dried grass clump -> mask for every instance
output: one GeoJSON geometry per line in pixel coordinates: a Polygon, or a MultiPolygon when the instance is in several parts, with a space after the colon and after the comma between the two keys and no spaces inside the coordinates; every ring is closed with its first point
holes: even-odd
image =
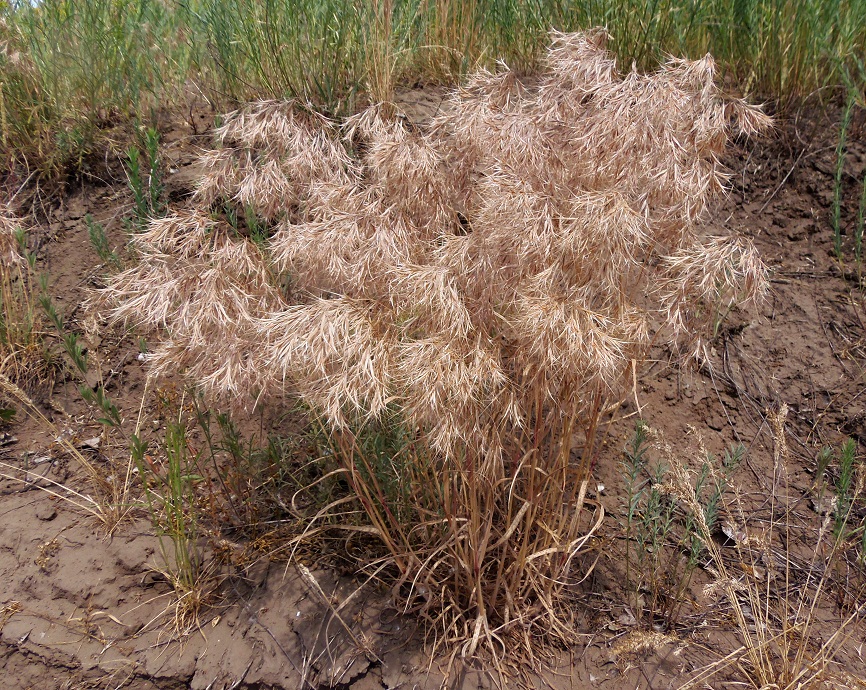
{"type": "Polygon", "coordinates": [[[765,282],[763,263],[746,240],[702,237],[708,207],[728,180],[718,159],[732,133],[758,133],[771,123],[757,108],[720,96],[710,56],[695,62],[672,59],[653,74],[619,73],[600,29],[582,34],[555,34],[539,77],[525,82],[508,70],[478,73],[453,94],[442,115],[424,127],[412,125],[389,105],[374,105],[339,126],[288,103],[258,103],[229,115],[217,133],[221,147],[205,156],[197,208],[156,221],[135,240],[142,262],[116,277],[107,291],[115,317],[161,332],[154,373],[180,370],[215,396],[241,401],[297,393],[326,418],[356,494],[398,566],[403,602],[430,615],[442,640],[463,643],[463,655],[474,655],[481,641],[499,658],[518,640],[530,648],[538,632],[566,639],[572,632],[563,599],[587,570],[576,560],[603,513],[586,495],[597,430],[653,342],[694,349],[722,306],[761,295],[765,282]],[[228,204],[246,209],[268,228],[258,244],[212,212],[228,204]],[[385,458],[364,453],[370,434],[397,434],[407,442],[385,458]]]}
{"type": "Polygon", "coordinates": [[[0,204],[0,259],[4,265],[9,266],[19,265],[25,259],[20,255],[19,244],[16,238],[16,233],[20,225],[19,220],[2,204],[0,204]]]}
{"type": "Polygon", "coordinates": [[[35,257],[26,249],[26,233],[21,221],[0,201],[0,374],[32,394],[40,396],[53,385],[56,372],[43,340],[44,331],[42,315],[38,303],[38,278],[33,264],[35,257]]]}

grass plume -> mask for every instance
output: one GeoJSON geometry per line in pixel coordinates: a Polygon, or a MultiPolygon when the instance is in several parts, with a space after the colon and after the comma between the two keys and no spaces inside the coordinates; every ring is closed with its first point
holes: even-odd
{"type": "Polygon", "coordinates": [[[715,83],[715,61],[670,59],[653,73],[619,72],[603,29],[580,34],[553,33],[538,79],[526,80],[506,68],[477,72],[452,93],[444,112],[426,127],[412,125],[390,104],[376,104],[337,124],[292,102],[265,101],[228,114],[217,133],[219,149],[207,155],[195,206],[155,220],[132,240],[142,261],[114,278],[103,293],[113,317],[156,332],[157,344],[150,355],[153,374],[182,372],[210,396],[240,406],[296,395],[320,415],[360,504],[390,553],[404,607],[422,611],[467,658],[482,649],[501,659],[515,639],[531,651],[534,633],[566,640],[572,632],[562,603],[592,565],[580,560],[604,513],[586,494],[599,430],[653,341],[698,354],[719,307],[759,297],[765,285],[764,266],[747,240],[703,237],[700,225],[728,179],[718,160],[731,133],[755,134],[771,124],[759,108],[723,97],[715,83]],[[366,434],[387,432],[408,440],[385,466],[367,451],[366,434]],[[235,220],[251,213],[266,225],[253,234],[219,216],[228,205],[235,220]],[[389,490],[394,478],[416,498],[408,507],[402,493],[389,490]]]}

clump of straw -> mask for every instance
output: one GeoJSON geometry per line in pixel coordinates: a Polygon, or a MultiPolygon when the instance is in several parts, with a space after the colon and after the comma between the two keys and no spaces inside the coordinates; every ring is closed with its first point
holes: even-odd
{"type": "Polygon", "coordinates": [[[195,207],[155,221],[135,241],[141,263],[115,277],[106,291],[114,317],[159,332],[160,343],[152,355],[154,374],[182,372],[214,398],[243,403],[297,394],[327,420],[351,485],[397,567],[402,601],[430,616],[445,640],[461,643],[466,657],[482,646],[500,658],[515,638],[530,647],[536,632],[568,639],[571,629],[563,603],[570,587],[586,573],[578,558],[601,519],[601,508],[586,497],[598,426],[654,342],[696,351],[719,307],[761,296],[766,272],[753,246],[743,239],[704,237],[701,230],[710,205],[728,179],[718,159],[732,133],[754,134],[770,126],[769,118],[741,100],[724,99],[714,83],[714,60],[670,60],[654,73],[621,73],[605,48],[606,32],[554,34],[540,74],[529,82],[507,69],[477,73],[452,94],[444,113],[426,126],[413,126],[389,104],[374,105],[339,125],[290,103],[263,102],[230,113],[217,133],[220,147],[206,155],[195,207]],[[384,462],[364,454],[363,434],[395,428],[412,441],[384,462]],[[253,233],[219,219],[214,210],[229,206],[267,230],[253,233]]]}

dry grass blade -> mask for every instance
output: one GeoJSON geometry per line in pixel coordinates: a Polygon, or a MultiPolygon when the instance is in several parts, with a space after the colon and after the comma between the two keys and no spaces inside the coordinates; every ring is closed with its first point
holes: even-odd
{"type": "Polygon", "coordinates": [[[48,390],[53,384],[56,373],[44,343],[44,318],[38,303],[37,293],[39,277],[35,270],[35,255],[28,251],[26,232],[21,220],[17,218],[0,202],[0,372],[16,384],[31,392],[48,390]]]}
{"type": "MultiPolygon", "coordinates": [[[[0,391],[21,405],[28,414],[50,433],[55,440],[63,449],[85,472],[93,490],[95,498],[77,491],[68,486],[59,483],[47,477],[37,477],[48,482],[52,488],[40,487],[49,493],[63,499],[88,513],[99,521],[109,536],[133,509],[133,503],[130,493],[131,476],[128,472],[124,482],[111,482],[99,468],[93,464],[65,434],[60,433],[56,427],[21,389],[0,373],[0,391]]],[[[21,470],[7,463],[1,463],[11,470],[21,470]]],[[[11,479],[21,480],[14,475],[3,475],[11,479]]]]}
{"type": "MultiPolygon", "coordinates": [[[[707,550],[717,580],[704,589],[710,598],[724,597],[731,608],[741,646],[720,659],[698,670],[681,688],[706,687],[706,681],[735,666],[747,685],[758,690],[769,687],[790,690],[839,686],[842,677],[830,668],[837,654],[855,632],[854,628],[866,609],[866,602],[857,602],[848,613],[834,620],[834,632],[817,641],[814,631],[818,624],[820,607],[831,589],[832,564],[840,555],[844,540],[830,529],[831,519],[827,516],[817,532],[813,555],[807,563],[797,566],[787,552],[795,542],[790,514],[789,453],[786,440],[785,423],[788,407],[783,404],[780,409],[769,412],[768,419],[774,442],[774,485],[779,487],[772,498],[770,523],[760,535],[751,530],[738,495],[725,500],[724,510],[734,519],[734,567],[702,518],[703,512],[686,489],[690,480],[685,462],[673,462],[674,481],[672,489],[687,507],[697,524],[699,537],[707,550]],[[777,559],[773,549],[775,539],[783,544],[784,550],[777,559]]],[[[851,515],[840,516],[846,525],[851,515]]]]}

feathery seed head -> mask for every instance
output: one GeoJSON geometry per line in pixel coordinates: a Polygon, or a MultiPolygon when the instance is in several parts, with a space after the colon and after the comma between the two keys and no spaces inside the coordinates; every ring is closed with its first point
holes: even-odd
{"type": "Polygon", "coordinates": [[[710,55],[696,61],[671,58],[653,73],[621,72],[606,47],[607,32],[600,29],[578,34],[554,33],[538,79],[525,81],[502,64],[496,72],[479,71],[453,92],[443,112],[427,125],[414,126],[391,104],[375,104],[338,125],[291,102],[269,101],[251,104],[229,114],[215,134],[221,147],[202,156],[203,176],[194,202],[200,207],[156,220],[135,241],[142,263],[116,276],[103,295],[114,304],[113,315],[167,334],[153,362],[157,372],[180,366],[210,391],[255,398],[285,390],[299,394],[342,429],[353,419],[378,417],[390,404],[441,453],[499,457],[519,451],[530,414],[553,420],[544,410],[566,404],[578,419],[600,409],[597,400],[616,399],[632,363],[645,355],[651,339],[698,343],[715,304],[760,297],[766,282],[765,270],[752,245],[740,240],[702,239],[699,230],[707,208],[724,188],[728,177],[718,159],[732,133],[756,134],[772,123],[758,108],[723,96],[715,83],[715,64],[710,55]],[[268,230],[263,251],[212,218],[206,209],[218,201],[254,212],[268,230]]]}

